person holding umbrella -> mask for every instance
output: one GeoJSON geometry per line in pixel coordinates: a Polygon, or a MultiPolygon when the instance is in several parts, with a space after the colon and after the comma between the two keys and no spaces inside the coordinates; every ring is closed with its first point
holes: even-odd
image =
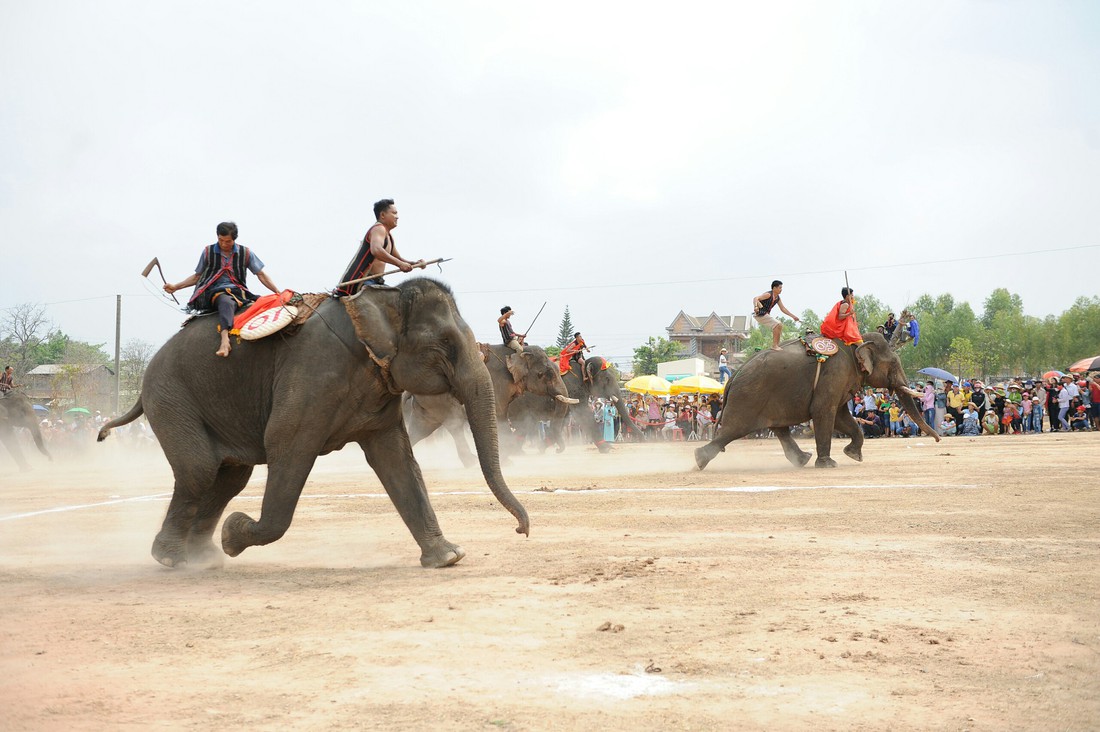
{"type": "Polygon", "coordinates": [[[14,371],[13,367],[9,365],[0,376],[0,395],[8,392],[17,386],[14,382],[14,371]]]}

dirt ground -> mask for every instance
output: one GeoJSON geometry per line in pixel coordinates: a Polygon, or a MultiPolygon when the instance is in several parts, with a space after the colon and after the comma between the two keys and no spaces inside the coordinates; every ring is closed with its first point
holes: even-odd
{"type": "MultiPolygon", "coordinates": [[[[318,461],[289,534],[272,546],[251,548],[219,570],[168,570],[148,555],[171,491],[170,472],[158,451],[132,455],[118,442],[90,447],[83,460],[47,464],[34,454],[35,471],[21,475],[0,455],[0,730],[203,729],[573,730],[577,729],[1088,730],[1100,729],[1100,434],[869,440],[862,465],[833,450],[841,466],[831,471],[790,467],[775,440],[736,441],[702,473],[693,468],[690,443],[622,445],[606,456],[584,447],[518,459],[504,472],[532,519],[530,539],[514,533],[515,522],[491,496],[477,471],[462,468],[444,441],[417,447],[445,536],[467,549],[465,560],[446,570],[421,569],[418,549],[359,453],[347,449],[318,461]]],[[[265,472],[259,468],[247,490],[228,507],[257,517],[265,472]]]]}

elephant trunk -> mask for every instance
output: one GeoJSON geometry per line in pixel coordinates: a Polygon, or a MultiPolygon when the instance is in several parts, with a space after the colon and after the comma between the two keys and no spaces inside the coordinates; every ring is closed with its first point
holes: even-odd
{"type": "Polygon", "coordinates": [[[465,407],[482,472],[487,484],[497,499],[518,521],[517,533],[529,535],[529,520],[526,510],[509,489],[501,473],[495,401],[491,378],[484,368],[470,370],[476,373],[466,378],[464,382],[456,386],[456,394],[465,407]]]}
{"type": "Polygon", "coordinates": [[[624,400],[611,396],[610,398],[613,402],[619,415],[624,430],[628,428],[640,436],[641,431],[637,426],[631,416],[624,400]]]}
{"type": "Polygon", "coordinates": [[[894,390],[902,407],[925,434],[932,437],[938,442],[942,439],[936,430],[925,422],[922,411],[918,406],[907,388],[899,387],[895,387],[894,390]]]}
{"type": "Polygon", "coordinates": [[[35,444],[40,453],[42,454],[52,461],[52,456],[46,447],[40,430],[38,424],[32,422],[32,423],[29,427],[35,444]]]}

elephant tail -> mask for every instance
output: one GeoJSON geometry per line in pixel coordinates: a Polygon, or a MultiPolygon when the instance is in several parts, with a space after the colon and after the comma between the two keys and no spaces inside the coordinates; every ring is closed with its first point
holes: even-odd
{"type": "Polygon", "coordinates": [[[138,400],[125,415],[114,419],[104,424],[97,436],[97,442],[103,442],[114,427],[122,426],[134,421],[144,413],[142,402],[140,396],[138,400]]]}

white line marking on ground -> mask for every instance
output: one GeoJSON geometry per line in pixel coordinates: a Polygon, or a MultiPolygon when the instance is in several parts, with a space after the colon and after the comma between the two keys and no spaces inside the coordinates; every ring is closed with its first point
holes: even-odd
{"type": "MultiPolygon", "coordinates": [[[[791,490],[846,489],[977,489],[978,484],[960,484],[956,485],[938,484],[842,484],[838,485],[696,487],[690,486],[655,488],[565,488],[517,490],[512,492],[519,494],[562,494],[571,495],[625,493],[711,492],[744,493],[759,493],[791,490]]],[[[55,507],[19,514],[0,516],[0,522],[29,518],[46,514],[97,508],[127,503],[136,503],[170,499],[171,492],[94,503],[55,507]]],[[[357,498],[374,499],[389,498],[385,492],[372,493],[332,494],[303,494],[300,499],[352,499],[357,498]]],[[[456,496],[491,495],[488,489],[457,491],[431,491],[430,496],[456,496]]],[[[239,496],[233,500],[260,501],[263,496],[239,496]]]]}

